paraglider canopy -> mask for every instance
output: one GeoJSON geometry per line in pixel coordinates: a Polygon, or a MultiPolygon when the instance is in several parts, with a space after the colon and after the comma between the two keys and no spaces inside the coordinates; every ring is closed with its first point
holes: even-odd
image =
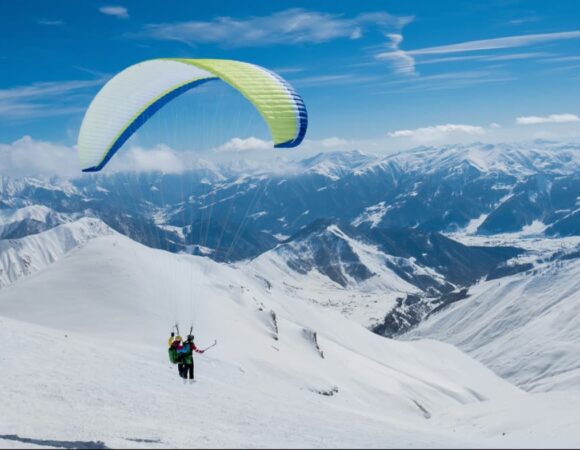
{"type": "Polygon", "coordinates": [[[129,67],[110,79],[92,101],[83,119],[78,140],[78,152],[83,173],[100,171],[129,138],[151,117],[165,105],[183,93],[211,80],[221,80],[232,86],[254,105],[268,126],[275,147],[296,147],[303,141],[307,127],[307,113],[303,100],[291,86],[277,74],[261,67],[240,61],[212,59],[188,59],[173,58],[149,60],[129,67]]]}

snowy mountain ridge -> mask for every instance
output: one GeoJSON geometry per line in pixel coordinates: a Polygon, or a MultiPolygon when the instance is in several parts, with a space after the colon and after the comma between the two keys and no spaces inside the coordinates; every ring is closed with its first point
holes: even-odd
{"type": "Polygon", "coordinates": [[[440,147],[421,147],[389,155],[362,168],[358,168],[354,171],[360,175],[367,170],[390,166],[406,172],[413,172],[417,171],[427,174],[442,170],[447,170],[460,172],[473,168],[480,172],[500,172],[505,174],[525,176],[542,173],[554,173],[562,175],[568,175],[576,173],[580,168],[580,145],[573,143],[568,144],[554,143],[543,141],[535,141],[531,143],[496,144],[475,143],[467,145],[459,144],[448,145],[440,147]]]}
{"type": "Polygon", "coordinates": [[[38,232],[45,231],[58,225],[74,220],[78,214],[74,214],[58,213],[47,207],[42,205],[31,205],[15,209],[0,209],[0,239],[13,239],[27,236],[38,232]]]}
{"type": "Polygon", "coordinates": [[[0,289],[4,288],[47,267],[68,253],[94,238],[115,233],[112,229],[98,219],[90,218],[82,218],[77,221],[63,224],[42,232],[17,239],[0,239],[0,289]]]}
{"type": "Polygon", "coordinates": [[[470,288],[467,299],[449,306],[421,323],[417,328],[404,335],[405,340],[428,337],[451,343],[469,353],[505,378],[528,390],[535,391],[562,390],[577,390],[580,386],[580,352],[577,345],[580,338],[580,259],[576,257],[547,262],[526,272],[498,279],[483,282],[470,288]]]}

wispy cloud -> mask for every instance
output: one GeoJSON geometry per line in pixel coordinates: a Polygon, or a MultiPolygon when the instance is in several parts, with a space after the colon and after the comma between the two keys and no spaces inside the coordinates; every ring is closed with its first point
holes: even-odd
{"type": "Polygon", "coordinates": [[[509,21],[508,24],[518,26],[516,25],[520,25],[537,22],[541,20],[541,17],[537,15],[528,15],[526,16],[520,17],[509,21]]]}
{"type": "Polygon", "coordinates": [[[496,55],[493,54],[489,55],[470,55],[452,56],[436,58],[423,59],[419,59],[414,63],[418,65],[428,64],[447,63],[451,62],[472,61],[495,62],[505,61],[520,60],[540,58],[548,57],[552,54],[544,52],[525,52],[523,53],[512,53],[496,55]]]}
{"type": "Polygon", "coordinates": [[[479,126],[460,124],[444,124],[414,129],[406,129],[394,131],[389,133],[389,137],[396,138],[409,138],[417,142],[424,142],[439,141],[444,139],[453,134],[481,135],[485,134],[485,129],[479,126]]]}
{"type": "Polygon", "coordinates": [[[558,74],[564,74],[572,79],[579,77],[576,76],[580,70],[580,64],[576,64],[572,65],[567,65],[552,67],[546,69],[542,71],[542,73],[551,75],[558,74]]]}
{"type": "Polygon", "coordinates": [[[42,19],[38,19],[37,22],[39,25],[52,26],[60,26],[64,25],[64,21],[60,20],[55,20],[40,18],[42,19]]]}
{"type": "Polygon", "coordinates": [[[18,103],[2,102],[0,105],[0,118],[7,119],[16,119],[22,121],[22,120],[35,119],[41,117],[51,117],[72,114],[81,112],[87,108],[80,106],[74,106],[56,105],[48,103],[18,103]]]}
{"type": "Polygon", "coordinates": [[[404,51],[399,48],[403,40],[402,34],[388,34],[387,37],[392,41],[386,46],[390,47],[390,51],[386,52],[382,52],[375,56],[380,60],[384,60],[390,62],[396,73],[407,75],[412,75],[416,74],[415,69],[415,62],[414,58],[404,51]]]}
{"type": "Polygon", "coordinates": [[[424,64],[444,63],[458,61],[507,61],[521,59],[539,58],[547,55],[541,52],[529,52],[525,53],[470,55],[465,53],[489,51],[524,47],[580,38],[580,29],[576,31],[522,35],[470,41],[447,45],[409,50],[401,50],[402,36],[388,35],[389,42],[383,46],[383,50],[375,54],[375,59],[390,61],[398,74],[416,74],[416,65],[424,64]],[[458,54],[464,54],[459,56],[443,56],[458,54]],[[427,58],[432,56],[442,56],[439,58],[427,58]],[[387,50],[383,51],[386,45],[387,50]]]}
{"type": "Polygon", "coordinates": [[[304,67],[300,67],[294,66],[295,67],[289,66],[291,67],[282,67],[274,68],[273,71],[279,74],[291,74],[303,72],[305,70],[304,67]]]}
{"type": "Polygon", "coordinates": [[[409,16],[396,16],[383,12],[365,13],[350,18],[335,14],[324,13],[297,8],[293,8],[275,13],[271,15],[243,19],[230,17],[218,17],[210,21],[194,21],[154,24],[147,25],[138,36],[145,36],[156,39],[181,41],[191,45],[199,43],[210,43],[230,47],[244,47],[280,44],[321,43],[341,38],[354,40],[360,39],[368,28],[375,28],[382,32],[397,31],[413,19],[409,16]]]}
{"type": "Polygon", "coordinates": [[[541,44],[558,41],[576,39],[580,39],[580,31],[572,31],[568,32],[563,32],[522,35],[480,40],[469,41],[455,44],[417,49],[406,52],[411,56],[457,53],[512,48],[523,47],[537,44],[541,44]]]}
{"type": "Polygon", "coordinates": [[[125,19],[129,18],[128,10],[126,7],[120,6],[104,6],[98,9],[102,14],[113,16],[118,18],[125,19]]]}
{"type": "Polygon", "coordinates": [[[363,75],[347,73],[348,74],[335,74],[311,76],[307,77],[295,78],[290,80],[292,84],[297,87],[332,86],[339,85],[356,84],[358,85],[378,80],[381,77],[367,75],[363,75]]]}
{"type": "Polygon", "coordinates": [[[385,91],[387,93],[397,93],[427,91],[447,90],[463,88],[478,85],[511,81],[515,78],[508,73],[488,68],[489,69],[466,71],[449,72],[430,75],[404,78],[383,83],[384,86],[393,88],[385,91]]]}
{"type": "Polygon", "coordinates": [[[74,80],[58,82],[41,82],[26,86],[21,86],[0,90],[0,101],[8,99],[22,99],[60,95],[64,95],[74,91],[96,86],[102,84],[104,80],[99,79],[95,80],[74,80]]]}
{"type": "Polygon", "coordinates": [[[85,106],[75,105],[72,100],[78,100],[77,95],[82,94],[87,94],[90,90],[105,83],[105,78],[90,80],[73,80],[58,82],[41,82],[26,86],[19,86],[0,90],[0,117],[7,119],[16,119],[46,117],[73,113],[82,110],[85,106]]]}
{"type": "Polygon", "coordinates": [[[568,56],[557,56],[545,59],[546,60],[542,60],[547,63],[560,62],[580,62],[580,55],[572,55],[568,56]]]}
{"type": "Polygon", "coordinates": [[[576,122],[580,122],[580,118],[578,115],[567,113],[561,114],[554,114],[546,116],[524,116],[516,118],[516,123],[519,125],[526,125],[549,124],[567,123],[576,122]]]}
{"type": "Polygon", "coordinates": [[[292,84],[298,86],[314,86],[330,84],[339,84],[351,81],[353,80],[354,76],[350,74],[335,74],[331,75],[323,75],[306,77],[298,78],[292,80],[292,84]]]}

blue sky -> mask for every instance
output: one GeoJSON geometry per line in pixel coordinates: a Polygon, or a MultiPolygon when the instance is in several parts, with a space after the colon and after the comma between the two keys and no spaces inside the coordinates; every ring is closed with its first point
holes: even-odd
{"type": "MultiPolygon", "coordinates": [[[[326,147],[399,145],[464,139],[546,137],[567,139],[579,134],[580,96],[580,1],[564,0],[553,2],[527,0],[451,1],[414,0],[321,2],[257,1],[233,2],[153,1],[116,1],[24,0],[0,3],[0,143],[8,144],[28,134],[34,139],[69,146],[74,145],[84,109],[108,77],[136,62],[157,57],[209,57],[245,60],[275,70],[292,83],[303,96],[310,114],[309,140],[326,147]]],[[[232,138],[229,118],[215,128],[212,145],[232,138]]],[[[243,131],[267,140],[261,124],[253,124],[243,131]]],[[[205,94],[206,104],[217,93],[228,101],[229,94],[217,88],[205,94]]],[[[184,141],[196,138],[186,133],[178,138],[184,141]]]]}

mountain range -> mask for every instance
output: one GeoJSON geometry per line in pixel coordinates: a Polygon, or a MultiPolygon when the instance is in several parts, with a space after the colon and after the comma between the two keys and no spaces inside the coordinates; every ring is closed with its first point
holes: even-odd
{"type": "MultiPolygon", "coordinates": [[[[200,161],[192,170],[178,174],[146,173],[119,173],[85,176],[74,179],[0,179],[0,236],[6,240],[23,239],[87,217],[97,219],[113,229],[149,246],[175,252],[206,256],[224,262],[246,261],[273,254],[291,271],[301,274],[316,272],[340,289],[398,293],[394,307],[391,300],[384,302],[382,314],[375,311],[362,321],[386,337],[403,333],[434,312],[466,297],[468,288],[481,280],[497,278],[531,270],[534,264],[520,239],[529,236],[556,239],[580,235],[580,145],[537,141],[525,144],[482,144],[424,147],[385,156],[368,155],[358,151],[322,153],[302,160],[281,159],[273,163],[247,162],[228,165],[200,161]],[[504,242],[466,242],[467,237],[505,236],[504,242]]],[[[23,250],[29,247],[15,242],[3,246],[11,249],[11,262],[18,251],[24,260],[36,257],[23,250]]],[[[561,256],[574,254],[576,246],[569,244],[561,256]]]]}
{"type": "Polygon", "coordinates": [[[17,208],[29,205],[43,205],[58,213],[92,215],[100,218],[114,228],[149,246],[179,251],[195,245],[212,248],[213,259],[231,261],[256,256],[320,218],[333,218],[360,228],[407,228],[448,233],[469,228],[479,234],[515,233],[534,226],[549,236],[579,235],[580,145],[537,141],[529,144],[479,144],[421,148],[385,156],[366,155],[358,151],[320,154],[300,161],[279,161],[275,164],[220,165],[207,163],[181,174],[154,173],[89,175],[72,180],[0,179],[0,207],[17,208]]]}

